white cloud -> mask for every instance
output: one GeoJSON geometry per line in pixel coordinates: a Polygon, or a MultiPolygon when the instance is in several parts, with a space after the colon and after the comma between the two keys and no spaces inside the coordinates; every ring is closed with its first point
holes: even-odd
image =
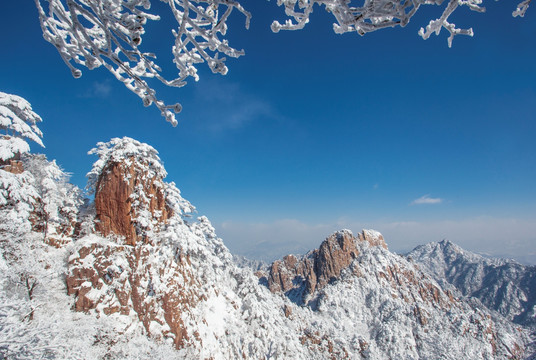
{"type": "Polygon", "coordinates": [[[449,239],[467,250],[499,257],[513,258],[525,263],[536,264],[536,220],[483,217],[475,217],[461,220],[429,221],[369,221],[361,222],[344,219],[318,224],[309,224],[298,220],[284,219],[268,223],[249,223],[227,222],[215,225],[218,234],[233,253],[256,259],[271,261],[290,253],[301,254],[318,247],[322,241],[334,231],[346,228],[352,230],[355,234],[364,228],[378,230],[383,234],[390,250],[399,253],[406,252],[421,244],[449,239]]]}
{"type": "Polygon", "coordinates": [[[198,104],[203,104],[195,109],[197,121],[204,129],[208,129],[213,133],[218,134],[227,130],[239,129],[260,118],[271,118],[275,117],[275,112],[271,104],[256,95],[252,92],[242,88],[238,83],[232,83],[219,79],[204,79],[198,85],[196,89],[195,100],[198,104]]]}
{"type": "Polygon", "coordinates": [[[112,86],[110,80],[105,80],[107,81],[99,82],[94,82],[86,91],[82,96],[84,98],[104,98],[108,97],[111,93],[112,89],[112,86]]]}
{"type": "Polygon", "coordinates": [[[443,199],[439,198],[431,198],[429,194],[426,195],[424,195],[417,199],[416,199],[409,204],[412,205],[431,204],[438,204],[443,202],[443,199]]]}

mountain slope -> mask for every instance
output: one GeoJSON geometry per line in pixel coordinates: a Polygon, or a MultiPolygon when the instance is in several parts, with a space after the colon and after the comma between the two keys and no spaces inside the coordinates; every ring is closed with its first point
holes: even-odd
{"type": "Polygon", "coordinates": [[[439,281],[453,285],[462,295],[479,299],[482,303],[490,309],[497,311],[507,318],[515,323],[527,326],[536,327],[536,267],[522,265],[512,260],[486,258],[464,250],[449,241],[445,240],[438,243],[431,243],[419,246],[407,255],[439,281]]]}
{"type": "MultiPolygon", "coordinates": [[[[347,354],[348,358],[387,359],[459,359],[463,358],[480,359],[522,359],[524,344],[530,341],[527,332],[517,328],[507,321],[490,313],[473,302],[453,297],[452,293],[442,290],[438,283],[411,262],[388,251],[383,241],[369,242],[364,234],[375,234],[375,239],[379,240],[381,235],[372,231],[364,231],[355,238],[349,230],[343,230],[327,238],[320,248],[300,258],[275,262],[266,279],[273,292],[286,296],[291,304],[296,303],[296,292],[304,296],[304,302],[311,311],[308,320],[317,335],[313,339],[325,337],[332,340],[341,353],[347,354]],[[299,270],[314,260],[318,264],[320,249],[332,249],[333,253],[322,255],[324,259],[353,257],[348,266],[342,267],[339,275],[315,291],[311,292],[307,281],[299,270]],[[291,290],[283,291],[278,287],[280,278],[277,274],[285,274],[287,283],[296,285],[291,290]]],[[[312,266],[318,270],[325,268],[328,272],[336,268],[329,261],[322,266],[312,266]]],[[[316,272],[317,278],[322,278],[321,271],[316,272]]]]}
{"type": "Polygon", "coordinates": [[[0,358],[19,359],[122,359],[127,358],[150,359],[390,359],[522,359],[530,339],[527,332],[467,299],[457,298],[407,259],[389,252],[380,233],[368,229],[355,236],[347,229],[331,235],[315,250],[302,257],[290,256],[273,264],[263,278],[257,278],[250,269],[238,266],[206,217],[194,217],[195,209],[181,194],[176,185],[165,181],[166,173],[155,149],[130,138],[115,138],[91,151],[99,157],[89,174],[89,188],[94,191],[95,199],[92,204],[80,201],[79,190],[69,186],[62,172],[45,159],[22,162],[15,174],[0,168],[0,268],[7,276],[0,278],[0,358]],[[54,171],[41,171],[50,165],[54,171]]]}

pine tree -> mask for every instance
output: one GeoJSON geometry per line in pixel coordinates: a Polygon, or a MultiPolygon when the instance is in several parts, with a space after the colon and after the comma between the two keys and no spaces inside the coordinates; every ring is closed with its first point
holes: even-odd
{"type": "Polygon", "coordinates": [[[8,164],[10,160],[19,161],[21,155],[30,151],[30,146],[26,140],[30,140],[44,147],[41,139],[42,133],[36,124],[42,121],[41,117],[33,111],[29,102],[19,96],[0,92],[0,131],[6,132],[0,135],[0,166],[8,164]]]}

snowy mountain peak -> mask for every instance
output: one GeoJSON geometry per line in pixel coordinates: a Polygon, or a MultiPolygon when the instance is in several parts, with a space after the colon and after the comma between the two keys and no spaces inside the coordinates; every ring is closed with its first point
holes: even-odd
{"type": "Polygon", "coordinates": [[[108,166],[118,163],[122,163],[129,167],[134,166],[143,168],[149,177],[157,177],[161,179],[165,178],[167,174],[156,150],[151,146],[128,137],[114,138],[107,142],[99,142],[96,147],[90,150],[87,154],[96,155],[100,158],[93,164],[91,171],[87,174],[88,180],[88,190],[95,191],[102,174],[106,172],[108,166]]]}
{"type": "MultiPolygon", "coordinates": [[[[75,188],[66,183],[66,176],[55,164],[38,155],[25,158],[25,171],[17,175],[0,170],[0,269],[9,269],[0,280],[0,358],[174,359],[236,359],[388,359],[521,359],[530,339],[526,330],[503,319],[474,300],[459,298],[443,288],[412,261],[388,251],[382,235],[374,230],[364,230],[355,236],[348,230],[341,230],[327,237],[318,248],[301,257],[289,255],[273,263],[266,282],[260,282],[250,269],[238,267],[206,216],[193,219],[189,215],[194,209],[174,184],[164,182],[165,172],[155,149],[128,138],[101,143],[93,153],[100,156],[89,177],[94,184],[95,202],[90,207],[82,204],[75,188]],[[53,236],[65,241],[60,247],[48,240],[53,236]]],[[[441,246],[432,246],[430,251],[442,253],[441,246]]]]}
{"type": "Polygon", "coordinates": [[[516,323],[532,327],[536,326],[536,266],[525,266],[511,260],[488,258],[465,250],[450,241],[444,240],[438,243],[431,243],[417,247],[407,255],[422,267],[421,268],[431,274],[435,279],[446,287],[452,286],[462,296],[477,298],[490,309],[497,311],[507,318],[516,323]]]}
{"type": "Polygon", "coordinates": [[[304,302],[306,297],[321,289],[331,282],[339,278],[342,271],[350,265],[360,252],[359,248],[365,243],[371,246],[380,246],[386,249],[386,245],[382,235],[378,232],[373,230],[363,230],[356,238],[350,230],[344,229],[334,233],[323,241],[318,249],[311,251],[301,258],[291,255],[286,256],[281,260],[275,261],[271,266],[267,278],[268,286],[272,292],[282,292],[291,294],[297,303],[304,302]]]}
{"type": "MultiPolygon", "coordinates": [[[[166,223],[175,211],[179,210],[179,214],[192,211],[193,207],[183,199],[182,207],[170,206],[167,200],[168,191],[179,191],[162,182],[167,174],[159,158],[155,149],[148,145],[129,138],[125,137],[120,139],[116,138],[106,143],[99,143],[97,147],[88,153],[97,154],[99,158],[88,175],[90,187],[95,193],[96,231],[105,236],[112,234],[124,237],[127,245],[133,245],[138,241],[145,241],[149,238],[149,234],[159,226],[166,223]]],[[[182,199],[179,194],[173,198],[182,199]]]]}

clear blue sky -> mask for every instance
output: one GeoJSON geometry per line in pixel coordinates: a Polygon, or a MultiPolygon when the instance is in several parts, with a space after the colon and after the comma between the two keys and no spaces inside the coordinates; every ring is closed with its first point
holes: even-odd
{"type": "MultiPolygon", "coordinates": [[[[219,234],[234,253],[267,259],[316,247],[330,232],[344,226],[356,232],[367,226],[383,232],[392,251],[405,251],[420,243],[448,238],[471,250],[513,257],[536,264],[536,40],[536,7],[529,8],[526,18],[511,18],[515,5],[508,1],[486,1],[487,13],[481,14],[460,8],[449,20],[463,27],[473,26],[475,37],[456,36],[451,50],[447,45],[447,32],[423,41],[416,32],[441,13],[440,7],[421,10],[406,28],[387,29],[360,37],[356,34],[334,35],[331,16],[317,7],[311,22],[303,31],[271,33],[269,26],[273,18],[282,19],[282,11],[274,1],[246,0],[243,5],[254,14],[249,32],[244,29],[241,15],[233,16],[229,32],[231,44],[246,51],[245,57],[228,60],[229,74],[223,77],[201,67],[200,80],[180,89],[156,88],[167,102],[180,101],[184,108],[175,129],[165,122],[155,107],[144,108],[139,99],[103,69],[85,70],[82,79],[74,80],[53,46],[43,40],[33,1],[0,1],[0,67],[1,91],[24,96],[43,118],[44,150],[33,144],[32,150],[43,152],[73,174],[72,181],[83,188],[86,175],[95,159],[85,154],[96,142],[129,135],[158,149],[171,181],[175,181],[185,197],[215,224],[219,234]],[[413,203],[421,197],[438,200],[430,205],[413,203]]],[[[144,50],[155,52],[172,75],[168,16],[163,16],[162,22],[150,26],[144,40],[144,50]]],[[[163,6],[155,1],[155,12],[163,6]]]]}

